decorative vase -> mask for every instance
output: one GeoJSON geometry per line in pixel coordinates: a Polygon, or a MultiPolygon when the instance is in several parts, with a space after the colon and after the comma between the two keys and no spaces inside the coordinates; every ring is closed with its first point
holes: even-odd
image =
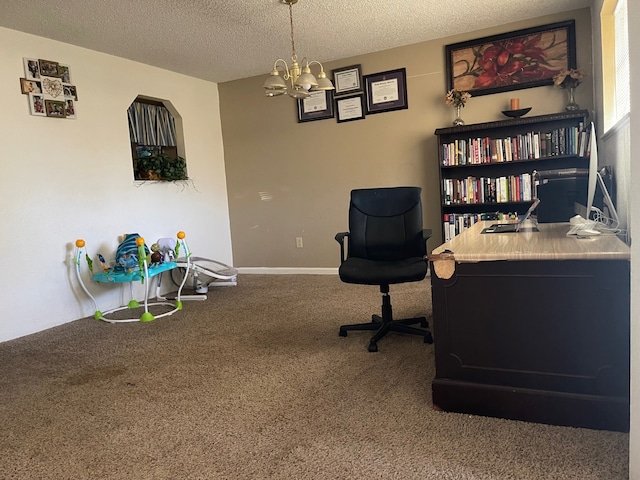
{"type": "Polygon", "coordinates": [[[465,124],[464,120],[461,117],[461,110],[462,106],[457,104],[456,109],[456,116],[453,122],[454,127],[455,126],[460,126],[465,124]]]}
{"type": "Polygon", "coordinates": [[[579,106],[575,101],[575,91],[576,87],[571,86],[567,87],[568,102],[566,106],[565,110],[570,111],[572,111],[579,110],[579,106]]]}

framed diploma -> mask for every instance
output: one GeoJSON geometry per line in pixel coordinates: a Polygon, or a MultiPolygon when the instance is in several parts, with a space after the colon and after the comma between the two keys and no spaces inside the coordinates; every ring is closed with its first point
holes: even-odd
{"type": "Polygon", "coordinates": [[[365,105],[364,96],[361,94],[357,94],[353,95],[336,98],[336,118],[338,123],[364,119],[365,117],[365,105]]]}
{"type": "Polygon", "coordinates": [[[366,110],[367,114],[372,114],[404,109],[408,109],[406,79],[406,68],[393,70],[369,75],[363,77],[366,93],[366,110]]]}
{"type": "Polygon", "coordinates": [[[325,91],[311,91],[308,98],[297,100],[298,112],[298,121],[299,123],[303,122],[334,118],[333,97],[333,91],[327,90],[325,91]]]}
{"type": "Polygon", "coordinates": [[[335,89],[335,96],[337,96],[362,91],[361,76],[361,65],[353,65],[346,67],[335,69],[332,72],[335,89]]]}

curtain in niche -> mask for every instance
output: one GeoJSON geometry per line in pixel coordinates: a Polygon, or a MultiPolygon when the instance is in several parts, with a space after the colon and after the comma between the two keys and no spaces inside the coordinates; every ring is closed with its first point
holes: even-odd
{"type": "Polygon", "coordinates": [[[175,120],[168,110],[163,106],[152,105],[138,102],[133,102],[128,111],[128,118],[130,137],[131,142],[141,145],[176,146],[175,125],[175,120]]]}

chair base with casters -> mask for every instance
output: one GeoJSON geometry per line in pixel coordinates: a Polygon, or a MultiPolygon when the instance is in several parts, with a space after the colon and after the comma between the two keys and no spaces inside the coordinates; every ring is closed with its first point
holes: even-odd
{"type": "Polygon", "coordinates": [[[378,352],[377,342],[387,334],[392,331],[421,336],[424,338],[424,343],[433,343],[432,333],[429,330],[422,330],[428,328],[428,323],[426,317],[420,317],[397,320],[393,319],[391,302],[390,298],[388,285],[381,285],[380,290],[382,294],[382,316],[373,314],[371,322],[356,324],[342,325],[339,330],[339,336],[346,337],[348,331],[376,331],[375,335],[369,341],[368,352],[378,352]],[[422,329],[410,326],[418,323],[422,329]]]}

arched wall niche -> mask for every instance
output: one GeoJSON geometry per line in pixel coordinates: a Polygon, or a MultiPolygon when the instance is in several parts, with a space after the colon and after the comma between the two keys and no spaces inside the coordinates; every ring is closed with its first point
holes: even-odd
{"type": "Polygon", "coordinates": [[[130,136],[134,180],[141,181],[150,180],[171,181],[188,179],[187,171],[182,117],[171,101],[138,94],[127,109],[127,118],[130,136]]]}

